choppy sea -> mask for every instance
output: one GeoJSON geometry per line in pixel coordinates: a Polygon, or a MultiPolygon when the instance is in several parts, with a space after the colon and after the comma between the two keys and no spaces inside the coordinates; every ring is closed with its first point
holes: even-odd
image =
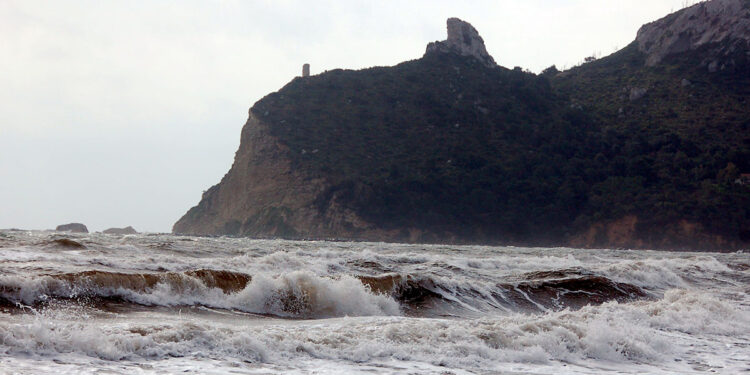
{"type": "Polygon", "coordinates": [[[0,374],[457,374],[750,374],[750,253],[706,253],[467,246],[204,238],[149,234],[127,236],[0,230],[0,374]]]}

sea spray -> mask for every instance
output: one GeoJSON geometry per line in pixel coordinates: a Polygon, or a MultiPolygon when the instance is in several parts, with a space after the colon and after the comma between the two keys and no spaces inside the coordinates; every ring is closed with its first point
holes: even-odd
{"type": "Polygon", "coordinates": [[[746,253],[708,254],[628,251],[328,242],[312,242],[138,235],[125,238],[98,235],[70,236],[87,249],[64,249],[46,245],[57,236],[47,232],[22,232],[6,238],[0,252],[0,372],[31,374],[41,372],[70,373],[119,373],[236,372],[281,374],[320,371],[335,373],[494,373],[498,372],[592,374],[621,373],[742,373],[750,362],[750,334],[749,260],[746,253]]]}

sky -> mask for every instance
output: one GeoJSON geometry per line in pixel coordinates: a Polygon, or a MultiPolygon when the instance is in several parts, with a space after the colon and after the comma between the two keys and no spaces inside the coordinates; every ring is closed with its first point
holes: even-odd
{"type": "Polygon", "coordinates": [[[278,90],[301,72],[302,63],[310,63],[312,75],[336,68],[353,69],[391,65],[421,57],[428,42],[446,39],[446,18],[458,17],[473,24],[485,41],[487,50],[502,67],[519,66],[537,73],[548,66],[571,67],[591,55],[605,56],[633,41],[640,26],[686,6],[686,0],[523,0],[465,1],[442,0],[378,1],[351,0],[331,1],[263,0],[139,0],[117,1],[83,0],[0,0],[0,228],[51,229],[60,224],[81,221],[92,231],[131,225],[140,231],[167,232],[188,209],[199,202],[202,192],[218,182],[231,166],[249,106],[267,94],[278,90]]]}

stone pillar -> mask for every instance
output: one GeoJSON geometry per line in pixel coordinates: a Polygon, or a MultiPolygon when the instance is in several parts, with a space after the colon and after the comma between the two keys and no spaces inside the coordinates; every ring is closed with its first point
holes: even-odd
{"type": "Polygon", "coordinates": [[[306,63],[307,64],[303,64],[302,71],[302,77],[308,77],[310,74],[310,65],[306,63]]]}

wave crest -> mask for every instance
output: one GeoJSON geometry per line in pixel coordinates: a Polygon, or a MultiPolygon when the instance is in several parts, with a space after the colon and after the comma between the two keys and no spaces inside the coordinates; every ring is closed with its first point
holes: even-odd
{"type": "Polygon", "coordinates": [[[205,269],[182,272],[150,273],[131,274],[101,271],[93,271],[43,276],[30,279],[6,276],[0,279],[0,299],[6,307],[16,304],[35,305],[57,299],[85,299],[92,303],[103,302],[114,299],[143,305],[170,306],[189,306],[198,305],[254,313],[296,318],[317,318],[343,316],[400,315],[398,303],[387,296],[374,294],[355,278],[346,276],[334,279],[301,271],[272,276],[263,275],[255,276],[235,272],[205,269]]]}
{"type": "Polygon", "coordinates": [[[567,308],[579,309],[587,305],[596,305],[611,301],[628,301],[648,297],[647,293],[638,286],[615,281],[603,276],[588,274],[576,269],[569,269],[529,273],[522,276],[518,280],[488,285],[474,284],[461,284],[436,277],[393,274],[377,276],[359,276],[360,281],[376,293],[389,295],[405,305],[407,312],[420,315],[425,309],[448,305],[473,310],[498,309],[508,311],[538,311],[559,310],[567,308]]]}

